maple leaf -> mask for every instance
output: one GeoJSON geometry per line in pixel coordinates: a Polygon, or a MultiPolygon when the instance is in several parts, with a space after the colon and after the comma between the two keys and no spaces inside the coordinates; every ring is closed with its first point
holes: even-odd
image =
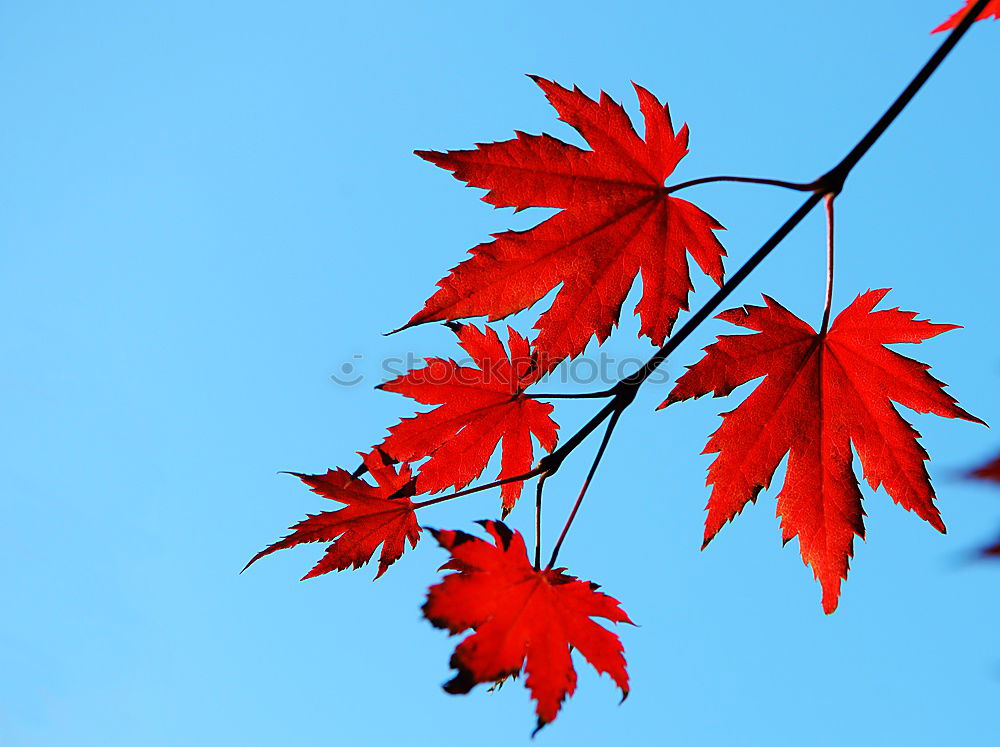
{"type": "MultiPolygon", "coordinates": [[[[978,0],[966,0],[965,6],[953,15],[946,21],[932,31],[931,33],[936,33],[941,32],[955,28],[978,0]]],[[[986,6],[976,19],[976,21],[987,20],[991,15],[995,19],[1000,19],[1000,0],[992,0],[986,6]]]]}
{"type": "Polygon", "coordinates": [[[407,496],[414,495],[410,468],[404,464],[397,472],[377,450],[363,456],[365,465],[378,484],[374,486],[342,469],[330,470],[324,475],[295,474],[317,494],[345,505],[342,509],[311,515],[291,528],[292,534],[262,550],[250,560],[245,569],[261,558],[274,552],[308,542],[333,542],[327,548],[324,556],[301,580],[350,567],[357,569],[369,562],[378,546],[382,544],[376,580],[402,555],[407,539],[412,549],[418,541],[420,530],[415,518],[414,505],[407,496]]]}
{"type": "Polygon", "coordinates": [[[598,586],[566,574],[563,569],[536,570],[529,561],[523,537],[496,520],[480,522],[493,539],[493,544],[463,532],[429,530],[453,558],[442,567],[455,571],[429,590],[423,613],[432,624],[456,634],[471,629],[476,631],[457,646],[449,664],[458,672],[443,688],[450,693],[467,693],[478,683],[493,683],[526,670],[526,684],[536,702],[537,730],[555,718],[564,700],[576,690],[576,675],[570,652],[575,647],[598,672],[608,674],[626,697],[629,690],[623,648],[617,636],[592,620],[596,616],[617,623],[632,623],[616,599],[597,591],[598,586]]]}
{"type": "Polygon", "coordinates": [[[851,444],[860,456],[865,478],[874,491],[881,484],[894,501],[945,532],[925,465],[928,456],[916,439],[920,436],[898,413],[892,401],[919,412],[983,423],[959,407],[943,390],[943,384],[927,373],[929,367],[884,347],[892,343],[919,343],[957,326],[913,320],[917,314],[896,309],[872,311],[889,290],[864,292],[837,317],[827,334],[820,334],[765,295],[766,307],[751,306],[726,311],[718,317],[759,334],[723,336],[706,348],[706,356],[681,376],[661,408],[675,402],[705,395],[725,396],[744,383],[764,376],[763,380],[737,409],[724,414],[722,426],[712,435],[703,453],[717,453],[706,481],[712,486],[705,531],[705,544],[767,486],[785,454],[789,454],[785,482],[776,504],[785,543],[798,536],[801,554],[822,585],[824,610],[829,614],[836,608],[842,579],[846,578],[855,535],[864,537],[862,498],[852,466],[851,444]]]}
{"type": "MultiPolygon", "coordinates": [[[[389,429],[390,434],[380,448],[398,461],[411,462],[430,456],[421,467],[417,479],[417,492],[437,492],[451,487],[463,488],[482,474],[498,444],[502,441],[501,469],[498,480],[527,473],[533,465],[532,435],[548,453],[556,445],[558,425],[550,418],[553,406],[531,399],[524,394],[525,388],[537,381],[541,373],[527,340],[508,326],[508,354],[495,331],[487,326],[484,333],[473,325],[453,325],[461,345],[478,367],[461,366],[454,361],[434,358],[426,359],[426,367],[412,371],[380,386],[383,390],[402,394],[426,405],[438,405],[436,409],[416,415],[389,429]]],[[[511,482],[502,487],[502,503],[505,514],[513,507],[520,495],[523,482],[511,482]]]]}
{"type": "Polygon", "coordinates": [[[538,320],[535,347],[545,355],[541,363],[545,371],[582,352],[594,334],[603,343],[619,319],[621,307],[638,273],[642,273],[643,295],[635,310],[642,320],[640,333],[661,346],[681,310],[686,310],[691,284],[685,252],[689,252],[704,272],[721,285],[725,251],[713,232],[723,228],[716,220],[690,203],[670,196],[663,183],[687,152],[688,126],[675,134],[667,108],[642,86],[634,85],[645,121],[645,140],[637,135],[625,110],[603,92],[598,103],[575,88],[571,90],[532,75],[564,122],[574,127],[594,150],[584,150],[544,134],[538,136],[517,132],[514,139],[451,152],[417,151],[417,155],[449,171],[467,185],[490,190],[482,199],[497,207],[559,207],[560,212],[526,232],[508,231],[471,250],[472,257],[454,268],[408,325],[486,315],[492,321],[527,308],[561,284],[552,305],[538,320]]]}

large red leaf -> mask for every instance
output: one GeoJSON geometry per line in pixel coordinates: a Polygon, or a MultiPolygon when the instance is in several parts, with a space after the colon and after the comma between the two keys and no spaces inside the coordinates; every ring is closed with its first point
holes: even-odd
{"type": "Polygon", "coordinates": [[[632,623],[614,598],[597,591],[598,586],[563,573],[565,569],[535,570],[529,561],[523,538],[498,521],[481,522],[493,539],[493,544],[460,531],[432,531],[439,542],[453,557],[444,567],[455,571],[430,589],[423,611],[432,624],[456,634],[471,629],[475,630],[458,645],[449,663],[458,673],[444,687],[449,693],[467,693],[478,683],[494,682],[526,670],[526,684],[536,702],[537,729],[554,720],[565,698],[575,692],[576,678],[570,651],[576,648],[598,672],[608,674],[627,697],[628,679],[622,645],[617,636],[592,620],[596,616],[615,622],[632,623]]]}
{"type": "Polygon", "coordinates": [[[827,334],[822,335],[765,295],[766,307],[749,306],[725,312],[718,317],[759,334],[722,336],[706,349],[705,357],[680,377],[664,405],[709,394],[724,396],[749,380],[765,377],[746,400],[724,418],[703,452],[719,454],[709,469],[708,484],[712,485],[705,531],[705,544],[768,485],[783,456],[789,455],[785,481],[776,506],[785,542],[798,536],[802,556],[823,586],[823,609],[829,614],[836,608],[842,579],[846,579],[855,535],[864,537],[862,498],[852,466],[852,445],[859,454],[866,480],[874,491],[882,484],[893,500],[944,532],[925,464],[927,455],[916,439],[920,436],[899,414],[892,401],[916,411],[981,423],[943,391],[943,384],[927,373],[927,366],[883,347],[892,343],[918,343],[956,327],[914,320],[915,313],[895,310],[872,311],[888,290],[863,293],[837,317],[827,334]]]}
{"type": "Polygon", "coordinates": [[[382,545],[377,578],[402,555],[407,539],[413,548],[418,541],[420,530],[415,517],[414,506],[408,496],[413,495],[412,477],[409,467],[404,465],[397,471],[385,461],[376,450],[364,456],[364,463],[378,484],[374,486],[342,469],[330,470],[324,475],[297,474],[316,494],[346,505],[341,509],[312,515],[292,527],[292,534],[262,550],[249,561],[248,567],[259,559],[276,551],[309,542],[331,542],[322,558],[302,580],[349,567],[359,568],[370,560],[378,546],[382,545]]]}
{"type": "MultiPolygon", "coordinates": [[[[976,0],[966,0],[965,6],[938,27],[934,29],[931,33],[941,32],[955,28],[970,9],[975,4],[976,0]]],[[[991,15],[995,19],[1000,19],[1000,0],[992,0],[985,8],[976,19],[978,21],[988,19],[991,15]]]]}
{"type": "Polygon", "coordinates": [[[703,271],[721,285],[725,251],[713,233],[723,227],[694,205],[668,195],[663,183],[687,151],[688,127],[675,134],[667,108],[643,87],[635,85],[645,122],[645,140],[638,137],[624,109],[603,92],[597,103],[577,89],[569,90],[547,80],[534,77],[563,121],[577,129],[593,150],[584,150],[546,135],[517,134],[516,139],[450,152],[417,151],[418,155],[447,170],[469,185],[489,190],[483,199],[498,207],[549,207],[562,211],[526,232],[506,232],[471,250],[472,255],[438,284],[440,288],[407,325],[480,316],[495,320],[527,308],[561,284],[551,307],[539,317],[536,344],[544,370],[551,370],[561,360],[581,353],[593,334],[603,343],[617,322],[622,305],[637,274],[642,273],[643,295],[635,311],[641,317],[641,332],[659,346],[670,331],[691,290],[686,255],[689,251],[703,271]]]}
{"type": "MultiPolygon", "coordinates": [[[[412,371],[380,386],[384,390],[402,394],[426,405],[439,405],[435,409],[416,415],[389,429],[391,433],[380,448],[399,461],[412,462],[430,456],[417,475],[417,492],[422,493],[464,487],[482,474],[498,444],[502,441],[501,479],[526,473],[533,465],[532,435],[550,453],[556,444],[558,427],[550,417],[553,406],[525,397],[524,390],[542,374],[527,340],[508,327],[509,356],[494,329],[487,327],[484,333],[472,325],[454,325],[460,343],[477,367],[461,366],[453,360],[427,359],[425,368],[412,371]]],[[[512,482],[501,487],[504,512],[512,508],[520,495],[523,482],[512,482]]]]}

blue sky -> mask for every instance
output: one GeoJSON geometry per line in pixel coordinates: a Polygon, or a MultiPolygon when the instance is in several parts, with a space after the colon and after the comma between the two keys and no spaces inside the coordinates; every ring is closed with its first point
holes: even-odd
{"type": "MultiPolygon", "coordinates": [[[[4,489],[0,569],[8,608],[0,620],[0,741],[9,746],[525,744],[534,719],[523,687],[453,698],[440,690],[454,641],[419,618],[419,607],[445,553],[425,541],[373,585],[374,567],[298,583],[322,547],[283,551],[237,576],[246,560],[321,502],[281,470],[313,472],[348,465],[411,408],[401,397],[373,391],[385,359],[458,354],[448,331],[434,325],[383,338],[421,306],[439,278],[490,232],[533,225],[538,215],[497,211],[410,151],[505,139],[516,129],[576,140],[524,73],[540,74],[595,95],[603,88],[635,114],[633,79],[669,102],[676,121],[691,124],[691,150],[674,179],[731,173],[809,181],[840,159],[942,40],[926,33],[955,10],[957,0],[819,3],[637,2],[615,11],[606,3],[64,3],[41,1],[0,6],[0,169],[0,303],[4,360],[0,381],[4,489]],[[352,387],[331,380],[347,363],[364,379],[352,387]]],[[[923,436],[948,533],[943,537],[884,495],[866,493],[868,541],[859,544],[838,613],[822,615],[819,590],[793,544],[782,550],[771,491],[699,553],[708,457],[698,455],[728,403],[705,399],[653,413],[667,387],[651,384],[624,418],[560,560],[619,599],[640,627],[622,630],[634,691],[622,707],[610,682],[581,666],[579,691],[537,743],[783,745],[983,743],[994,730],[1000,688],[999,565],[968,563],[968,554],[1000,527],[1000,492],[960,477],[1000,447],[996,434],[978,425],[907,413],[923,436]]],[[[850,180],[838,204],[837,309],[868,288],[893,287],[887,302],[964,328],[902,351],[928,363],[965,407],[992,424],[1000,421],[996,299],[997,24],[979,23],[850,180]]],[[[822,219],[811,216],[731,300],[754,303],[764,291],[815,325],[823,307],[822,219]]],[[[801,196],[761,187],[711,184],[686,194],[725,224],[730,272],[798,205],[801,196]]],[[[551,543],[592,453],[588,444],[547,487],[551,543]]],[[[437,508],[427,524],[459,528],[496,513],[498,498],[490,493],[437,508]]],[[[652,352],[628,313],[605,352],[620,359],[652,352]]],[[[705,325],[666,365],[676,376],[726,325],[705,325]]],[[[565,435],[588,416],[594,403],[568,402],[556,411],[565,435]]],[[[530,530],[527,502],[511,515],[511,524],[530,530]]],[[[512,322],[526,332],[534,318],[526,312],[512,322]]],[[[697,304],[711,285],[696,274],[697,304]]]]}

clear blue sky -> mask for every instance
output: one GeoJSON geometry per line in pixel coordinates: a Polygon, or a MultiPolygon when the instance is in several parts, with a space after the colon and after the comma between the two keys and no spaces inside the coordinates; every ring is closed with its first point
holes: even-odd
{"type": "MultiPolygon", "coordinates": [[[[246,559],[322,502],[279,470],[314,472],[354,463],[409,407],[399,396],[373,391],[383,358],[457,354],[448,331],[434,325],[383,338],[418,309],[443,273],[491,232],[535,223],[539,216],[493,210],[443,172],[411,155],[413,148],[459,148],[528,130],[578,141],[523,73],[536,73],[595,94],[602,88],[636,112],[632,79],[669,101],[676,120],[691,124],[692,149],[674,178],[734,173],[808,181],[839,160],[942,40],[926,33],[956,9],[959,0],[818,3],[758,2],[560,2],[447,3],[35,2],[0,6],[0,297],[2,465],[0,668],[0,741],[7,747],[525,744],[534,719],[520,685],[455,698],[440,691],[454,641],[419,618],[419,606],[445,554],[428,540],[373,585],[374,568],[298,583],[322,546],[285,551],[237,576],[246,559]],[[365,380],[350,388],[330,380],[348,362],[365,380]]],[[[611,682],[580,666],[580,689],[538,744],[784,745],[985,744],[994,738],[1000,690],[1000,565],[967,563],[967,554],[1000,528],[1000,491],[963,481],[960,474],[1000,448],[1000,436],[977,425],[908,413],[924,438],[949,535],[943,537],[881,493],[867,496],[869,540],[859,545],[838,613],[828,618],[794,544],[781,549],[772,491],[700,553],[707,437],[731,403],[705,399],[653,413],[666,388],[651,386],[625,418],[560,559],[619,599],[640,628],[622,630],[634,692],[621,708],[611,682]]],[[[852,177],[839,203],[837,308],[868,288],[893,287],[887,302],[965,328],[903,351],[929,363],[967,410],[1000,424],[997,279],[997,58],[1000,24],[980,23],[852,177]]],[[[735,306],[769,293],[815,325],[823,302],[822,220],[808,219],[732,300],[735,306]]],[[[726,224],[731,272],[802,199],[760,187],[713,185],[688,194],[726,224]]],[[[489,494],[428,510],[427,524],[470,529],[472,519],[495,516],[499,498],[489,494]]],[[[548,533],[555,534],[593,447],[588,445],[550,486],[548,533]]],[[[628,314],[607,352],[644,358],[651,350],[628,314]]],[[[667,365],[674,375],[725,327],[709,323],[667,365]]],[[[570,401],[556,411],[566,434],[591,411],[592,403],[570,401]]],[[[515,527],[531,528],[527,501],[510,517],[515,527]]]]}

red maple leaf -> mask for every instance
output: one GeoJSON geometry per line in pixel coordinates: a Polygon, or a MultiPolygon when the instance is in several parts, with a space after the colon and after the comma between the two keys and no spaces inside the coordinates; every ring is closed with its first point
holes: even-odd
{"type": "Polygon", "coordinates": [[[432,624],[456,634],[471,629],[476,631],[457,646],[449,664],[458,674],[443,687],[450,693],[467,693],[478,683],[494,682],[526,670],[526,684],[536,702],[537,730],[555,718],[565,698],[575,692],[576,676],[570,653],[575,647],[599,673],[607,673],[627,697],[628,679],[622,645],[618,637],[591,619],[598,616],[616,623],[632,623],[615,599],[596,590],[598,586],[563,573],[565,569],[536,570],[529,562],[523,537],[496,520],[481,522],[493,539],[493,544],[460,531],[430,531],[453,558],[442,567],[455,571],[429,590],[423,613],[432,624]]]}
{"type": "Polygon", "coordinates": [[[295,474],[317,494],[345,505],[342,509],[311,515],[291,528],[292,534],[266,548],[253,557],[244,569],[266,555],[307,542],[331,542],[322,558],[301,580],[350,567],[357,569],[368,562],[381,543],[377,578],[402,555],[407,539],[413,548],[418,541],[420,530],[415,518],[414,507],[408,496],[413,495],[412,475],[408,466],[404,464],[397,472],[377,450],[363,456],[365,465],[377,483],[376,487],[342,469],[330,470],[324,475],[295,474]]]}
{"type": "MultiPolygon", "coordinates": [[[[932,31],[931,33],[937,33],[955,28],[974,5],[977,0],[966,0],[965,6],[953,15],[946,21],[932,31]]],[[[992,16],[996,19],[1000,19],[1000,0],[992,0],[986,6],[976,19],[976,21],[985,20],[992,16]]]]}
{"type": "Polygon", "coordinates": [[[550,371],[560,360],[581,354],[593,334],[603,343],[617,323],[622,305],[639,271],[642,275],[643,295],[635,310],[641,319],[641,333],[660,346],[686,303],[691,284],[685,251],[690,253],[703,271],[721,285],[725,252],[714,233],[723,226],[691,203],[670,196],[663,183],[687,152],[688,126],[675,134],[667,108],[643,87],[635,85],[645,122],[645,140],[638,137],[624,109],[603,92],[597,103],[575,88],[571,91],[547,80],[533,76],[563,120],[578,130],[593,150],[584,150],[544,134],[538,136],[517,132],[516,139],[450,152],[416,151],[419,156],[451,172],[467,185],[490,190],[482,199],[498,207],[548,207],[562,210],[527,232],[508,231],[469,251],[473,256],[456,267],[407,326],[431,321],[486,316],[492,321],[529,307],[561,284],[552,305],[538,320],[536,347],[544,356],[543,368],[550,371]]]}
{"type": "Polygon", "coordinates": [[[664,405],[711,393],[723,397],[744,383],[764,376],[763,380],[738,408],[723,415],[723,423],[710,439],[703,453],[717,453],[706,482],[712,485],[705,531],[705,544],[768,485],[784,455],[789,454],[785,482],[776,504],[785,543],[797,535],[803,560],[812,567],[823,588],[823,608],[829,614],[836,608],[842,579],[846,578],[855,535],[864,537],[862,498],[852,466],[852,444],[860,456],[865,478],[874,491],[882,484],[893,500],[944,532],[925,464],[927,455],[916,439],[920,436],[898,413],[892,401],[919,412],[983,423],[959,407],[927,371],[929,367],[883,347],[892,343],[917,343],[957,327],[914,320],[916,314],[895,309],[872,312],[888,290],[864,292],[836,318],[828,333],[822,335],[765,295],[766,308],[753,306],[726,311],[718,317],[760,334],[723,336],[707,348],[705,356],[680,377],[664,405]]]}
{"type": "MultiPolygon", "coordinates": [[[[429,460],[420,467],[417,479],[417,493],[464,487],[481,475],[502,439],[501,479],[526,473],[533,465],[532,434],[546,451],[551,452],[556,443],[558,427],[550,417],[553,406],[527,397],[523,391],[540,377],[541,370],[527,340],[508,327],[508,354],[495,331],[487,326],[485,333],[472,325],[454,325],[460,344],[478,368],[463,366],[452,360],[427,358],[425,368],[412,371],[380,386],[383,390],[400,393],[425,405],[439,405],[436,409],[416,415],[389,429],[391,434],[380,447],[398,461],[413,462],[429,456],[429,460]]],[[[503,509],[508,513],[521,494],[522,481],[502,486],[503,509]]]]}

